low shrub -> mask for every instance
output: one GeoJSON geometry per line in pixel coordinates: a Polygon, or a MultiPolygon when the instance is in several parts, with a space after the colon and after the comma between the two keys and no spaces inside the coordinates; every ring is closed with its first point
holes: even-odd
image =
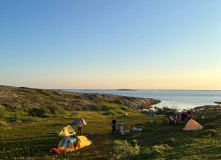
{"type": "Polygon", "coordinates": [[[124,114],[126,112],[122,110],[114,110],[114,112],[116,112],[118,114],[124,114]]]}
{"type": "Polygon", "coordinates": [[[141,156],[146,159],[147,158],[151,157],[151,150],[149,148],[145,148],[141,153],[141,156]]]}
{"type": "Polygon", "coordinates": [[[55,114],[56,109],[55,106],[47,106],[48,110],[49,108],[50,113],[55,114]]]}
{"type": "Polygon", "coordinates": [[[69,114],[69,112],[64,110],[62,107],[56,106],[42,106],[39,108],[30,108],[28,114],[29,115],[35,117],[50,117],[50,114],[55,115],[65,115],[69,114]]]}
{"type": "Polygon", "coordinates": [[[103,114],[105,115],[118,115],[118,113],[113,110],[108,110],[108,111],[103,114]]]}
{"type": "Polygon", "coordinates": [[[4,120],[8,114],[8,112],[1,104],[0,106],[0,120],[4,120]]]}
{"type": "Polygon", "coordinates": [[[56,109],[55,114],[63,114],[64,115],[68,114],[68,111],[65,111],[62,107],[56,106],[55,109],[56,109]],[[57,113],[56,112],[57,110],[57,113]]]}
{"type": "Polygon", "coordinates": [[[120,107],[120,109],[125,111],[126,112],[130,112],[131,110],[131,108],[127,107],[120,107]]]}
{"type": "Polygon", "coordinates": [[[118,105],[110,103],[105,102],[101,102],[96,106],[98,107],[96,107],[98,111],[103,111],[112,110],[116,110],[121,108],[118,106],[118,105]]]}
{"type": "Polygon", "coordinates": [[[165,144],[163,145],[156,145],[152,147],[151,153],[153,157],[163,156],[167,151],[171,150],[171,147],[169,145],[165,144]]]}
{"type": "Polygon", "coordinates": [[[35,117],[43,117],[45,113],[45,112],[44,108],[30,108],[28,114],[29,115],[35,117]]]}
{"type": "Polygon", "coordinates": [[[15,111],[12,117],[13,120],[16,121],[18,120],[26,114],[28,114],[23,111],[19,110],[18,110],[16,111],[15,111]]]}
{"type": "Polygon", "coordinates": [[[5,121],[0,120],[0,126],[7,126],[7,122],[5,121]]]}
{"type": "Polygon", "coordinates": [[[172,149],[173,148],[166,144],[162,145],[155,145],[151,147],[153,148],[146,148],[141,152],[140,156],[145,159],[148,158],[160,158],[160,157],[165,155],[166,153],[172,149]]]}
{"type": "Polygon", "coordinates": [[[159,115],[175,115],[178,111],[176,107],[170,107],[172,108],[167,107],[159,108],[156,107],[157,111],[156,113],[159,115]]]}
{"type": "Polygon", "coordinates": [[[119,104],[125,104],[124,101],[120,100],[121,99],[117,99],[113,102],[119,104]]]}
{"type": "Polygon", "coordinates": [[[116,159],[136,159],[136,158],[138,159],[140,152],[140,146],[138,146],[135,142],[135,145],[133,146],[125,140],[125,141],[116,140],[114,141],[113,158],[116,159]]]}

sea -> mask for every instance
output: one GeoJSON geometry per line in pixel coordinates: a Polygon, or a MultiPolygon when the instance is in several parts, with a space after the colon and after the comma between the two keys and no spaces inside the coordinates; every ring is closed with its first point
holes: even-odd
{"type": "Polygon", "coordinates": [[[215,102],[221,102],[221,90],[86,90],[66,89],[68,90],[63,90],[66,91],[71,92],[88,93],[109,94],[134,97],[148,98],[152,98],[157,99],[163,101],[160,103],[152,106],[160,107],[161,109],[162,107],[177,108],[178,110],[189,109],[200,106],[207,105],[215,105],[214,101],[215,102]]]}

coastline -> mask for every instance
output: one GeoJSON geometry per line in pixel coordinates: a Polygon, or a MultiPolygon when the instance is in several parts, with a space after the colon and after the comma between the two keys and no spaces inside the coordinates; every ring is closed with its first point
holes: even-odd
{"type": "Polygon", "coordinates": [[[215,105],[214,102],[216,101],[220,101],[221,93],[221,91],[214,90],[216,91],[208,90],[207,91],[201,90],[145,90],[127,91],[107,90],[89,90],[85,91],[79,90],[65,90],[71,92],[88,93],[92,93],[111,94],[125,96],[137,97],[144,98],[150,97],[152,98],[161,100],[161,103],[158,103],[156,106],[161,108],[165,106],[168,107],[176,107],[180,110],[185,109],[189,109],[205,105],[215,105]]]}

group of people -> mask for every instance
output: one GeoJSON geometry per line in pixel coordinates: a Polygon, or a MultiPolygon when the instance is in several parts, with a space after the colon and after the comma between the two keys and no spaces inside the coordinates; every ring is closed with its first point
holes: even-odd
{"type": "Polygon", "coordinates": [[[194,114],[194,113],[193,109],[189,110],[185,110],[185,108],[181,113],[173,116],[168,116],[169,119],[172,124],[180,124],[182,121],[187,122],[191,119],[193,118],[194,114]]]}

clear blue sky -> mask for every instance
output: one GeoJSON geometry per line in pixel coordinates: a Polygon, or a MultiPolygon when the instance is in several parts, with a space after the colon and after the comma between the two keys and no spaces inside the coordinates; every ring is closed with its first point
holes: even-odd
{"type": "Polygon", "coordinates": [[[219,0],[141,0],[137,1],[133,0],[18,0],[0,0],[0,85],[23,86],[41,88],[102,89],[116,89],[120,88],[143,89],[221,89],[221,1],[219,0]]]}

